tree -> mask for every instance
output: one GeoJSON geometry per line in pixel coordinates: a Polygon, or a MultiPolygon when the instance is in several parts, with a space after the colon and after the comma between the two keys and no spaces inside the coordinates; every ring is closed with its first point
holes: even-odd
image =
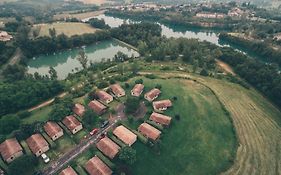
{"type": "Polygon", "coordinates": [[[93,27],[103,29],[110,29],[110,26],[105,23],[104,19],[101,19],[93,18],[89,20],[89,24],[93,27]]]}
{"type": "Polygon", "coordinates": [[[140,69],[138,64],[136,63],[138,62],[134,62],[133,64],[132,62],[131,68],[132,72],[134,75],[138,74],[138,73],[140,69]]]}
{"type": "Polygon", "coordinates": [[[87,109],[84,114],[82,120],[84,124],[85,124],[88,129],[92,129],[94,125],[98,123],[99,119],[98,117],[92,110],[88,109],[87,109]]]}
{"type": "Polygon", "coordinates": [[[82,65],[83,69],[86,69],[87,67],[88,59],[86,54],[84,50],[80,50],[79,53],[78,57],[77,58],[77,59],[80,63],[82,65]]]}
{"type": "Polygon", "coordinates": [[[49,32],[50,37],[54,39],[56,36],[56,29],[54,28],[51,29],[50,27],[49,32]]]}
{"type": "Polygon", "coordinates": [[[2,135],[8,134],[18,129],[20,125],[20,121],[18,117],[13,115],[6,115],[8,116],[4,116],[0,121],[0,134],[4,134],[2,135]]]}
{"type": "Polygon", "coordinates": [[[132,148],[128,146],[124,147],[120,150],[119,159],[123,161],[127,164],[131,165],[135,163],[137,159],[136,156],[136,150],[135,150],[132,148]]]}
{"type": "Polygon", "coordinates": [[[30,175],[35,168],[39,163],[39,159],[38,159],[33,155],[22,155],[22,156],[14,160],[10,165],[8,169],[8,174],[15,175],[30,175]]]}
{"type": "Polygon", "coordinates": [[[26,69],[24,66],[17,64],[13,65],[9,65],[3,70],[3,74],[8,81],[13,81],[20,80],[24,79],[25,75],[26,69]]]}
{"type": "Polygon", "coordinates": [[[73,103],[71,99],[72,98],[66,98],[62,100],[60,100],[54,105],[52,110],[49,115],[49,119],[55,121],[60,121],[65,117],[71,114],[72,113],[73,103]]]}
{"type": "Polygon", "coordinates": [[[125,103],[126,107],[125,110],[127,114],[131,114],[135,113],[139,106],[139,102],[140,103],[138,98],[132,97],[128,97],[128,98],[125,103]]]}
{"type": "Polygon", "coordinates": [[[51,80],[56,80],[58,77],[56,70],[52,67],[50,67],[49,70],[49,72],[51,80]]]}
{"type": "Polygon", "coordinates": [[[146,43],[147,42],[141,41],[139,41],[138,44],[138,50],[140,55],[143,56],[145,55],[148,49],[148,47],[146,43]]]}

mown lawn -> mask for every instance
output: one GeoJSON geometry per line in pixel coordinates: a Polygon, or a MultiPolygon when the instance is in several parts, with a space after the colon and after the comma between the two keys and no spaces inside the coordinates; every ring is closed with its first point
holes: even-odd
{"type": "MultiPolygon", "coordinates": [[[[229,116],[226,115],[216,98],[208,88],[188,80],[174,79],[165,80],[163,79],[149,79],[143,78],[146,92],[157,84],[162,84],[162,95],[157,99],[167,99],[176,96],[177,100],[173,102],[173,107],[164,113],[173,117],[171,128],[165,129],[161,136],[160,152],[156,149],[138,142],[133,146],[137,151],[137,162],[130,168],[133,175],[164,175],[180,175],[193,174],[197,175],[216,174],[228,168],[232,163],[236,150],[236,139],[229,116]],[[180,121],[174,119],[175,114],[180,114],[180,121]]],[[[134,123],[131,127],[136,130],[136,126],[134,123]]],[[[137,77],[131,81],[134,81],[140,77],[137,77]]]]}

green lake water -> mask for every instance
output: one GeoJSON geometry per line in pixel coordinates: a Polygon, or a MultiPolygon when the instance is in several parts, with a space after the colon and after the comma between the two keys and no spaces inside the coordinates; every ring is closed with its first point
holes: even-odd
{"type": "MultiPolygon", "coordinates": [[[[74,49],[58,52],[54,54],[48,55],[43,55],[36,57],[32,59],[28,62],[28,73],[35,74],[33,73],[37,72],[41,75],[48,75],[49,68],[52,67],[57,71],[59,79],[65,79],[69,73],[73,73],[78,71],[82,69],[82,67],[78,60],[76,59],[81,48],[75,48],[74,49]]],[[[84,47],[81,49],[84,49],[89,61],[94,63],[109,60],[107,59],[112,59],[117,52],[120,51],[130,56],[134,55],[135,57],[140,55],[134,50],[117,41],[113,40],[108,40],[84,47]]]]}

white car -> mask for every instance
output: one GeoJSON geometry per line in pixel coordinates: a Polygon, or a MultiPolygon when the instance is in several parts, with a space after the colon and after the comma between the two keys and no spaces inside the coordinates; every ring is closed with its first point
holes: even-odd
{"type": "Polygon", "coordinates": [[[44,162],[44,163],[48,163],[50,160],[48,156],[47,156],[44,152],[41,156],[44,162]]]}

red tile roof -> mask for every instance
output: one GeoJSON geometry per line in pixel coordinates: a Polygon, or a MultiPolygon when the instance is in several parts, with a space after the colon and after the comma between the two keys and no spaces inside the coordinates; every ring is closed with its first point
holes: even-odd
{"type": "Polygon", "coordinates": [[[35,134],[33,135],[26,140],[26,142],[32,152],[35,154],[40,150],[45,147],[48,146],[48,143],[41,134],[35,134]]]}
{"type": "Polygon", "coordinates": [[[23,150],[21,146],[18,141],[14,138],[10,139],[5,140],[2,144],[1,142],[0,149],[1,156],[2,156],[4,160],[6,160],[13,156],[14,154],[23,150]]]}
{"type": "Polygon", "coordinates": [[[92,100],[94,101],[91,101],[88,105],[94,112],[98,114],[102,114],[105,110],[107,107],[98,101],[96,100],[92,100]]]}
{"type": "Polygon", "coordinates": [[[150,120],[155,121],[153,122],[159,123],[165,125],[169,125],[171,121],[172,118],[168,116],[154,112],[153,112],[150,117],[150,120]]]}
{"type": "Polygon", "coordinates": [[[111,95],[106,92],[102,90],[98,90],[100,91],[96,92],[96,94],[100,100],[106,102],[104,101],[111,100],[113,97],[111,95]]]}
{"type": "Polygon", "coordinates": [[[140,96],[144,88],[144,85],[142,84],[136,84],[132,90],[132,93],[134,93],[134,96],[140,96]]]}
{"type": "Polygon", "coordinates": [[[91,175],[110,175],[112,174],[112,170],[103,162],[96,156],[92,158],[86,163],[85,168],[87,172],[91,175]]]}
{"type": "Polygon", "coordinates": [[[157,140],[160,137],[161,131],[160,131],[152,126],[146,123],[143,123],[139,126],[138,131],[147,137],[153,140],[157,140]]]}
{"type": "Polygon", "coordinates": [[[153,102],[153,106],[155,110],[157,110],[163,108],[167,108],[172,106],[172,102],[169,100],[160,100],[162,101],[157,101],[153,102]]]}
{"type": "Polygon", "coordinates": [[[72,131],[74,129],[80,125],[82,124],[72,115],[65,117],[62,122],[68,129],[72,131]]]}
{"type": "Polygon", "coordinates": [[[157,97],[160,95],[161,91],[159,89],[155,88],[151,90],[144,95],[148,98],[150,98],[148,100],[152,101],[157,97]]]}
{"type": "Polygon", "coordinates": [[[130,146],[137,140],[137,138],[136,134],[135,134],[131,131],[122,125],[118,126],[113,132],[114,136],[115,135],[122,141],[126,144],[130,146]]]}
{"type": "Polygon", "coordinates": [[[117,144],[107,137],[106,137],[102,139],[96,144],[97,148],[107,156],[112,159],[116,156],[119,151],[120,147],[117,144]]]}
{"type": "Polygon", "coordinates": [[[55,122],[50,121],[48,122],[44,125],[44,129],[45,131],[51,138],[57,134],[63,131],[61,127],[55,122]]]}
{"type": "Polygon", "coordinates": [[[82,105],[78,103],[76,103],[73,108],[73,112],[76,114],[81,117],[83,116],[85,111],[85,107],[82,105]]]}
{"type": "Polygon", "coordinates": [[[125,94],[125,92],[123,88],[118,84],[113,84],[115,85],[111,85],[110,87],[112,91],[115,95],[120,94],[125,94]]]}
{"type": "Polygon", "coordinates": [[[69,166],[62,171],[61,172],[59,175],[78,175],[75,171],[71,166],[69,166]]]}

